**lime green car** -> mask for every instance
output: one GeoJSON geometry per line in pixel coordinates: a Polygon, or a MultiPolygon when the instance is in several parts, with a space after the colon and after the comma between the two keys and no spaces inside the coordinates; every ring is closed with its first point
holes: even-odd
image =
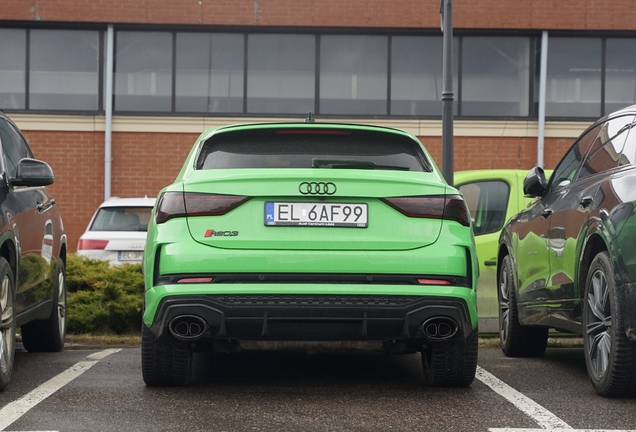
{"type": "Polygon", "coordinates": [[[438,386],[469,386],[476,373],[478,324],[476,301],[477,264],[468,208],[458,191],[446,183],[427,151],[415,136],[399,130],[379,127],[308,122],[229,126],[206,131],[198,138],[175,182],[160,192],[148,230],[144,259],[145,297],[142,331],[142,374],[147,385],[183,385],[189,383],[192,352],[199,351],[360,349],[399,353],[421,353],[426,384],[438,386]]]}
{"type": "Polygon", "coordinates": [[[478,295],[479,327],[481,333],[498,333],[499,329],[498,316],[499,311],[497,295],[497,274],[496,267],[499,236],[504,225],[513,216],[527,207],[532,199],[524,197],[523,188],[523,181],[527,174],[526,170],[497,170],[488,170],[459,171],[454,174],[454,186],[459,189],[467,203],[472,218],[477,253],[479,264],[478,295]]]}

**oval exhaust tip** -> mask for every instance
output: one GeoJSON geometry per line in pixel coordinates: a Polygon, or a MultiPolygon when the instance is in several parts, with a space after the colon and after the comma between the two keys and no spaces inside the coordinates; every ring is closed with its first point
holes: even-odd
{"type": "Polygon", "coordinates": [[[457,334],[459,327],[456,321],[447,317],[432,317],[425,321],[421,326],[421,330],[428,339],[435,341],[443,340],[451,338],[457,334]]]}
{"type": "Polygon", "coordinates": [[[180,315],[171,320],[168,326],[170,333],[177,339],[185,341],[190,341],[198,339],[203,336],[207,329],[207,323],[200,317],[192,315],[180,315]]]}

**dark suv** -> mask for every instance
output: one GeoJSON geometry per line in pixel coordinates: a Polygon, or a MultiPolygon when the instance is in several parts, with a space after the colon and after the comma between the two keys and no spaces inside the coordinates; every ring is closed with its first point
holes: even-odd
{"type": "Polygon", "coordinates": [[[602,118],[589,127],[563,156],[547,183],[543,170],[537,167],[530,171],[524,182],[524,193],[535,199],[528,208],[511,219],[500,236],[498,259],[498,282],[500,338],[504,353],[509,356],[540,356],[545,352],[549,328],[582,334],[588,374],[597,392],[604,396],[623,396],[636,394],[636,166],[636,106],[632,106],[602,118]]]}
{"type": "Polygon", "coordinates": [[[14,361],[16,330],[20,326],[23,345],[27,351],[60,351],[63,347],[65,338],[66,308],[65,262],[67,246],[62,220],[54,200],[49,194],[45,186],[54,183],[54,174],[50,167],[44,162],[35,159],[26,141],[14,123],[0,112],[0,216],[1,220],[0,241],[0,390],[4,389],[10,381],[14,361]]]}

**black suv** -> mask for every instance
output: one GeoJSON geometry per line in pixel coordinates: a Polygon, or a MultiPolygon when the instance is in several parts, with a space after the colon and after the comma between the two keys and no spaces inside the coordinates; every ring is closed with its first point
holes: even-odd
{"type": "Polygon", "coordinates": [[[65,265],[67,242],[61,217],[54,200],[45,187],[54,181],[54,173],[46,163],[35,159],[25,139],[13,122],[0,111],[0,224],[0,391],[9,384],[13,367],[16,341],[16,329],[20,326],[23,345],[27,351],[59,351],[64,347],[66,316],[66,298],[65,265]]]}
{"type": "Polygon", "coordinates": [[[588,374],[597,392],[604,396],[623,396],[636,394],[636,104],[602,118],[590,126],[574,143],[563,157],[547,182],[543,170],[537,167],[530,171],[524,182],[524,193],[536,199],[528,208],[517,215],[505,226],[500,238],[498,260],[498,283],[500,338],[504,353],[509,356],[540,356],[545,352],[549,327],[582,335],[588,374]]]}

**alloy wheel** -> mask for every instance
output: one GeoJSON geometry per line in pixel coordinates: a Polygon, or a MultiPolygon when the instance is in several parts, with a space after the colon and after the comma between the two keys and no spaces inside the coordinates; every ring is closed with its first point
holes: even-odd
{"type": "Polygon", "coordinates": [[[510,319],[509,280],[509,274],[505,266],[502,266],[502,270],[500,275],[499,288],[500,295],[499,298],[499,310],[500,308],[499,316],[500,338],[503,345],[508,340],[510,328],[510,319]]]}
{"type": "Polygon", "coordinates": [[[612,323],[612,313],[607,279],[603,271],[597,268],[591,279],[591,288],[587,297],[587,316],[585,334],[587,341],[588,356],[590,360],[591,370],[598,379],[606,373],[610,360],[612,341],[611,331],[612,323]]]}
{"type": "Polygon", "coordinates": [[[0,310],[1,314],[0,329],[0,371],[4,374],[6,374],[11,365],[10,364],[11,353],[14,351],[14,334],[13,336],[14,327],[13,322],[14,318],[13,297],[11,291],[11,284],[8,275],[5,275],[0,286],[0,310]]]}
{"type": "Polygon", "coordinates": [[[58,272],[58,287],[57,310],[58,328],[61,340],[63,340],[65,336],[66,316],[66,289],[65,276],[63,271],[58,272]]]}

